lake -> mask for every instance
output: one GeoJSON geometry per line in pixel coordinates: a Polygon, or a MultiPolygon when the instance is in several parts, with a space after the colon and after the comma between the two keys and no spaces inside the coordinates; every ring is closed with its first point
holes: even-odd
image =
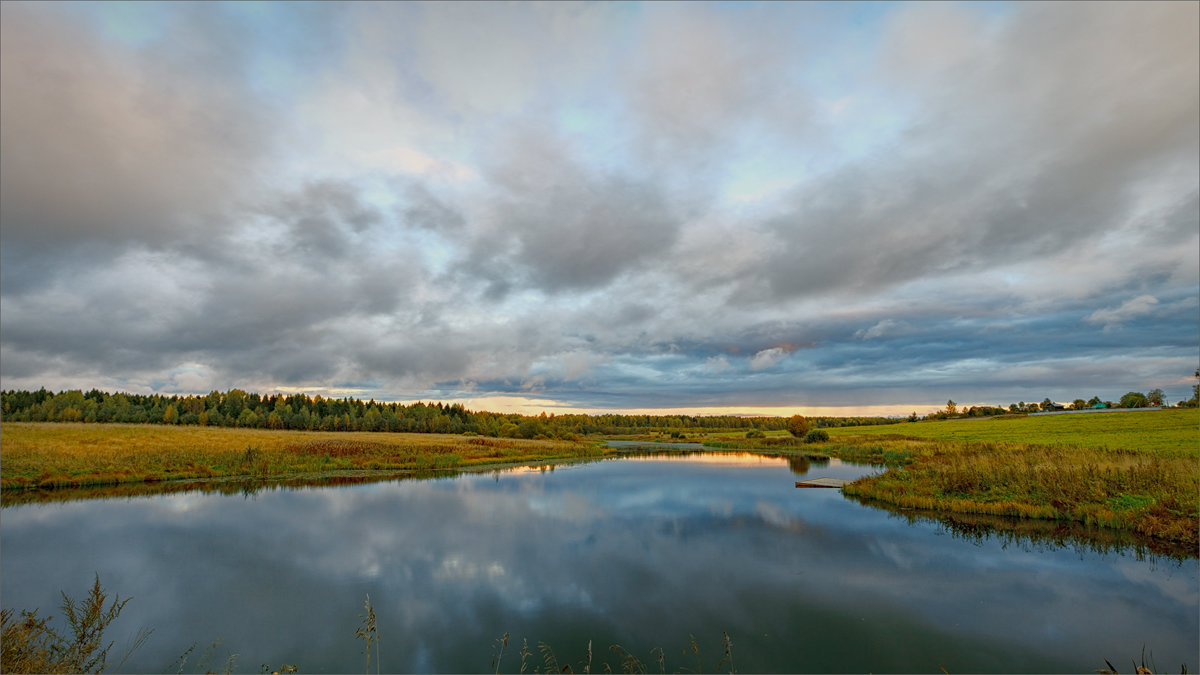
{"type": "Polygon", "coordinates": [[[107,591],[132,599],[108,635],[120,647],[142,625],[155,631],[123,670],[176,672],[175,659],[197,641],[183,672],[222,668],[229,653],[239,654],[235,670],[259,673],[261,665],[298,664],[301,672],[354,672],[364,668],[363,642],[354,638],[368,592],[377,614],[382,672],[491,672],[501,636],[510,633],[500,669],[520,671],[522,638],[528,641],[527,671],[544,669],[552,649],[554,662],[582,672],[591,640],[593,672],[622,667],[615,643],[657,671],[653,649],[661,648],[667,672],[728,670],[724,634],[731,640],[733,668],[745,672],[1091,672],[1108,659],[1124,672],[1145,647],[1161,671],[1196,670],[1200,627],[1197,561],[1140,555],[1128,547],[1063,546],[1041,540],[973,533],[857,503],[833,489],[795,489],[802,476],[856,478],[873,467],[727,453],[679,452],[584,463],[335,487],[274,488],[243,495],[192,493],[5,507],[0,518],[0,593],[5,607],[33,608],[59,617],[60,589],[82,599],[97,572],[107,591]],[[197,662],[216,639],[223,639],[208,665],[197,662]]]}

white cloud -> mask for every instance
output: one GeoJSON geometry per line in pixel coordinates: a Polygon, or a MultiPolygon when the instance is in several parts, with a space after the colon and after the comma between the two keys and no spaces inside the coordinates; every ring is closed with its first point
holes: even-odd
{"type": "Polygon", "coordinates": [[[1159,302],[1153,295],[1145,294],[1126,301],[1114,309],[1101,309],[1094,312],[1084,320],[1090,323],[1104,325],[1105,330],[1113,329],[1131,320],[1151,313],[1159,302]]]}
{"type": "Polygon", "coordinates": [[[782,347],[775,347],[758,351],[750,360],[750,368],[754,371],[760,371],[774,366],[788,356],[788,350],[782,347]]]}
{"type": "Polygon", "coordinates": [[[706,359],[703,370],[705,373],[714,375],[722,372],[731,367],[727,359],[723,356],[714,356],[706,359]]]}
{"type": "Polygon", "coordinates": [[[902,327],[901,323],[891,319],[884,319],[867,329],[860,330],[855,333],[855,337],[863,340],[867,340],[879,338],[895,332],[897,329],[902,327]]]}

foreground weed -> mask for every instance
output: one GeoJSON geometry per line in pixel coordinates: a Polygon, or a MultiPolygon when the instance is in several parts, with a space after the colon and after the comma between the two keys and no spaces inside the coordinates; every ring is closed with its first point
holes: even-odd
{"type": "MultiPolygon", "coordinates": [[[[101,673],[108,665],[108,656],[114,642],[104,643],[104,632],[122,611],[129,599],[121,600],[115,595],[106,608],[107,597],[97,575],[87,598],[77,602],[63,592],[62,610],[71,634],[61,634],[48,624],[53,617],[39,618],[36,610],[21,612],[20,618],[14,621],[12,609],[0,610],[0,670],[10,673],[23,672],[58,673],[101,673]]],[[[124,655],[115,668],[119,669],[133,652],[145,643],[152,631],[143,628],[128,642],[124,655]]]]}
{"type": "Polygon", "coordinates": [[[696,673],[703,673],[699,652],[698,644],[694,635],[689,635],[690,644],[689,648],[696,657],[697,667],[696,673]]]}
{"type": "Polygon", "coordinates": [[[732,651],[733,643],[727,632],[723,633],[723,642],[724,650],[722,659],[718,663],[717,669],[720,670],[722,665],[727,662],[729,667],[729,673],[735,673],[732,651]]]}
{"type": "MultiPolygon", "coordinates": [[[[218,647],[223,644],[223,639],[219,638],[210,644],[208,648],[196,663],[196,672],[210,673],[219,672],[230,675],[234,670],[239,654],[230,652],[225,661],[221,671],[215,671],[211,668],[212,660],[218,647]]],[[[189,659],[199,644],[194,641],[191,646],[180,655],[172,665],[176,670],[176,675],[182,675],[189,659]]],[[[268,668],[264,663],[263,668],[265,673],[268,668]]]]}
{"type": "Polygon", "coordinates": [[[506,632],[503,636],[496,641],[497,648],[498,650],[492,661],[492,665],[494,672],[498,675],[503,655],[504,650],[508,643],[510,633],[506,632]]]}
{"type": "MultiPolygon", "coordinates": [[[[521,662],[520,673],[523,675],[526,671],[528,658],[534,654],[528,649],[528,644],[527,639],[522,638],[522,646],[520,654],[521,658],[521,662]]],[[[589,655],[590,653],[590,640],[589,642],[589,655]]]]}
{"type": "MultiPolygon", "coordinates": [[[[1143,645],[1140,664],[1131,658],[1131,664],[1133,668],[1132,672],[1138,675],[1152,675],[1159,672],[1153,658],[1153,652],[1151,652],[1151,665],[1147,668],[1146,661],[1146,652],[1145,645],[1143,645]]],[[[1118,671],[1114,665],[1106,659],[1104,659],[1105,663],[1108,667],[1105,669],[1098,669],[1092,672],[1107,675],[1117,675],[1118,671]]],[[[1187,664],[1185,663],[1181,665],[1180,673],[1185,675],[1188,673],[1187,664]]]]}
{"type": "Polygon", "coordinates": [[[379,639],[377,631],[376,616],[368,593],[364,606],[365,614],[360,615],[362,622],[356,633],[356,637],[365,640],[366,644],[364,651],[366,655],[366,673],[369,675],[371,659],[371,646],[374,641],[376,652],[376,666],[378,674],[380,668],[379,649],[379,639]]]}
{"type": "Polygon", "coordinates": [[[621,668],[621,673],[646,673],[645,665],[638,658],[623,647],[615,644],[610,646],[610,650],[620,658],[621,668]]]}
{"type": "Polygon", "coordinates": [[[552,673],[566,672],[569,668],[569,664],[566,669],[560,669],[558,663],[557,659],[551,647],[543,641],[538,643],[539,650],[542,654],[544,663],[546,670],[543,672],[552,673]]]}

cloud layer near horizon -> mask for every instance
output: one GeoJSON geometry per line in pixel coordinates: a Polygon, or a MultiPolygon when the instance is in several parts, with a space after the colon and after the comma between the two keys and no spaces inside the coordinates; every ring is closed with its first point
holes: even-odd
{"type": "Polygon", "coordinates": [[[72,387],[191,393],[231,388],[343,393],[389,399],[523,397],[584,409],[858,406],[1084,398],[1162,387],[1171,401],[1186,395],[1197,360],[1200,271],[1200,18],[1195,3],[819,5],[815,4],[467,4],[3,4],[1,30],[0,374],[4,388],[72,387]]]}

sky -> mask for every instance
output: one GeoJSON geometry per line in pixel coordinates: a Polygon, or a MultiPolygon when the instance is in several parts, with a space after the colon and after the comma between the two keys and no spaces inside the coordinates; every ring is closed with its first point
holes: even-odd
{"type": "Polygon", "coordinates": [[[400,401],[458,401],[473,409],[532,413],[626,411],[702,414],[905,414],[961,405],[1103,398],[1161,387],[1170,403],[1190,396],[1200,351],[1200,3],[1070,3],[43,3],[0,3],[0,388],[186,394],[233,389],[400,401]]]}

